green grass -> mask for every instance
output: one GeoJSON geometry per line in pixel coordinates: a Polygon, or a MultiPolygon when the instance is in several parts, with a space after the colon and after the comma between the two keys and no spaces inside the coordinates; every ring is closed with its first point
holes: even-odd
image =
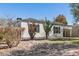
{"type": "Polygon", "coordinates": [[[70,40],[62,41],[58,40],[54,41],[46,40],[41,40],[37,42],[41,44],[43,43],[54,44],[79,44],[79,40],[70,40]]]}
{"type": "Polygon", "coordinates": [[[70,41],[75,40],[79,40],[79,37],[75,37],[69,38],[71,37],[67,38],[69,37],[65,38],[57,38],[49,39],[47,40],[54,41],[70,41]]]}
{"type": "Polygon", "coordinates": [[[72,41],[73,44],[79,44],[79,41],[72,41]]]}

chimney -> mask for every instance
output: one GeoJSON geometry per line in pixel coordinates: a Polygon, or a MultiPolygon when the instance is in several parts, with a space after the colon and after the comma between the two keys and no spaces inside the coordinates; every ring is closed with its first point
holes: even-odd
{"type": "Polygon", "coordinates": [[[17,22],[23,21],[22,20],[22,18],[17,18],[17,22]]]}

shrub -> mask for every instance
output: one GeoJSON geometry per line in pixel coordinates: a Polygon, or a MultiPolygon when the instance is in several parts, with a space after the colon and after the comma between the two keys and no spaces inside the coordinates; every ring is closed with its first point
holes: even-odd
{"type": "Polygon", "coordinates": [[[11,27],[1,28],[0,26],[0,41],[3,41],[1,42],[5,41],[10,48],[18,45],[21,39],[21,31],[25,30],[23,29],[25,28],[15,27],[11,27]],[[6,40],[3,40],[4,39],[6,40]]]}
{"type": "Polygon", "coordinates": [[[6,40],[7,45],[11,48],[12,47],[14,47],[18,45],[20,41],[21,37],[21,28],[5,28],[5,32],[4,37],[6,40]]]}

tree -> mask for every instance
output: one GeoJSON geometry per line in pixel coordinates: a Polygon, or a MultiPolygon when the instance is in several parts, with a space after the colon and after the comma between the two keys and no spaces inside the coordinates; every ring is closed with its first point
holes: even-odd
{"type": "Polygon", "coordinates": [[[20,35],[21,29],[21,28],[14,27],[10,28],[11,27],[6,27],[4,33],[4,38],[6,39],[6,43],[8,46],[8,47],[12,48],[10,47],[14,47],[18,45],[20,41],[21,37],[20,35]]]}
{"type": "Polygon", "coordinates": [[[44,31],[45,29],[46,39],[48,39],[49,32],[51,31],[52,23],[48,20],[47,19],[45,16],[45,22],[43,23],[44,31]]]}
{"type": "Polygon", "coordinates": [[[75,20],[74,21],[75,23],[79,22],[79,4],[77,3],[73,3],[71,4],[70,5],[72,14],[75,20]]]}
{"type": "Polygon", "coordinates": [[[10,47],[14,47],[18,45],[21,39],[21,33],[24,29],[25,28],[18,27],[14,27],[14,24],[12,23],[14,23],[12,19],[13,18],[6,18],[8,19],[3,18],[5,19],[0,19],[0,40],[1,40],[5,41],[8,46],[8,47],[12,48],[10,47]]]}
{"type": "Polygon", "coordinates": [[[8,24],[8,26],[4,28],[4,37],[6,40],[7,45],[11,48],[12,47],[14,47],[18,45],[21,39],[21,32],[25,29],[20,27],[15,27],[13,23],[14,23],[11,17],[10,19],[9,17],[8,22],[7,26],[8,24]]]}
{"type": "Polygon", "coordinates": [[[33,40],[36,33],[36,29],[35,31],[36,27],[34,22],[33,21],[30,25],[28,22],[28,32],[30,36],[31,40],[32,38],[33,40]]]}
{"type": "Polygon", "coordinates": [[[59,15],[55,18],[55,22],[61,23],[62,24],[67,25],[67,21],[65,16],[63,15],[59,15]]]}
{"type": "Polygon", "coordinates": [[[7,22],[8,27],[13,27],[14,26],[13,21],[13,16],[12,18],[8,18],[8,24],[7,22]]]}

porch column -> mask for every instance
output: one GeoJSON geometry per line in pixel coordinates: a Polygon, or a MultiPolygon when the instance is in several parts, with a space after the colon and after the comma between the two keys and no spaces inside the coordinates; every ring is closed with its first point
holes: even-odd
{"type": "Polygon", "coordinates": [[[64,32],[66,38],[66,29],[64,30],[65,34],[64,32]]]}
{"type": "Polygon", "coordinates": [[[72,29],[70,29],[70,38],[72,35],[72,29]]]}

